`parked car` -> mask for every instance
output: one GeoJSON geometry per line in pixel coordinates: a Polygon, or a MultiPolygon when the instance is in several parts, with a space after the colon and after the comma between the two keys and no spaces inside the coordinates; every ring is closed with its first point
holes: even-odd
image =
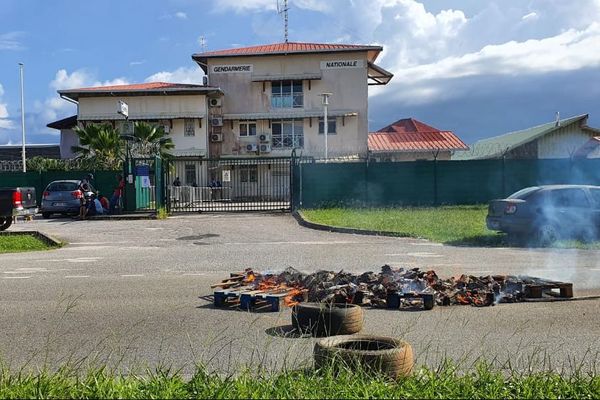
{"type": "Polygon", "coordinates": [[[52,214],[59,213],[63,215],[78,214],[84,194],[80,189],[81,184],[81,180],[58,180],[50,183],[45,189],[42,196],[40,211],[44,218],[49,218],[52,214]]]}
{"type": "Polygon", "coordinates": [[[37,207],[36,192],[34,187],[18,187],[16,188],[0,188],[0,231],[6,230],[11,226],[14,217],[21,216],[32,216],[36,214],[38,210],[37,207]]]}
{"type": "Polygon", "coordinates": [[[514,240],[523,242],[527,239],[541,245],[548,245],[560,239],[581,239],[587,241],[598,239],[600,232],[600,186],[574,185],[549,185],[543,186],[528,187],[517,192],[505,199],[490,201],[486,221],[488,229],[507,233],[514,240]]]}

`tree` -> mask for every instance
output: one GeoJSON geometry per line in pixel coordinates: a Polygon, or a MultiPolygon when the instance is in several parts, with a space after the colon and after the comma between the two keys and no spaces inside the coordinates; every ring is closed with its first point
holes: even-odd
{"type": "Polygon", "coordinates": [[[79,146],[73,146],[72,151],[78,155],[77,158],[85,159],[93,161],[99,169],[120,169],[124,156],[124,143],[119,134],[110,124],[91,124],[84,127],[76,127],[74,131],[78,137],[79,141],[79,146]]]}
{"type": "Polygon", "coordinates": [[[167,135],[162,126],[157,126],[144,122],[136,122],[135,125],[134,134],[135,140],[132,146],[132,152],[135,156],[144,157],[151,157],[160,154],[162,158],[167,158],[171,155],[167,152],[175,147],[175,146],[171,138],[168,138],[167,135]]]}

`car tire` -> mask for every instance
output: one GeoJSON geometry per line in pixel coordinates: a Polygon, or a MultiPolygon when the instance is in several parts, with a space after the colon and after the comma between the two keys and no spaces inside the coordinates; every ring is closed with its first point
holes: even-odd
{"type": "Polygon", "coordinates": [[[52,213],[45,212],[41,214],[43,215],[41,216],[45,219],[46,219],[50,218],[51,214],[52,213]]]}
{"type": "Polygon", "coordinates": [[[361,307],[357,305],[350,304],[304,303],[300,303],[292,308],[292,326],[299,331],[308,333],[318,337],[338,335],[345,335],[357,333],[363,328],[364,313],[361,307]]]}
{"type": "Polygon", "coordinates": [[[345,335],[331,337],[319,340],[315,345],[313,353],[316,369],[323,369],[340,367],[353,369],[358,368],[364,368],[370,371],[386,375],[393,379],[409,376],[413,370],[414,364],[413,350],[410,344],[402,340],[388,337],[367,335],[345,335]]]}
{"type": "Polygon", "coordinates": [[[0,231],[3,231],[9,228],[12,224],[12,218],[10,217],[0,217],[0,231]]]}
{"type": "Polygon", "coordinates": [[[557,227],[551,223],[547,222],[539,225],[535,233],[535,240],[536,244],[543,247],[549,246],[553,244],[560,239],[559,231],[557,227]]]}

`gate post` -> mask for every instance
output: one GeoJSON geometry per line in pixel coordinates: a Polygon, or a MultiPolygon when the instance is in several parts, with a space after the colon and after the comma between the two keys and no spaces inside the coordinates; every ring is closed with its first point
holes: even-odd
{"type": "Polygon", "coordinates": [[[155,190],[155,211],[157,211],[164,206],[163,174],[162,169],[162,160],[160,155],[156,155],[154,164],[155,190]]]}

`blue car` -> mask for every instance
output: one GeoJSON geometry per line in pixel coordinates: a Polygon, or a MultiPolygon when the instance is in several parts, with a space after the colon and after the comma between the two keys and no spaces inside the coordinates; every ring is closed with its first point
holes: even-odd
{"type": "Polygon", "coordinates": [[[490,201],[486,222],[488,229],[506,233],[512,241],[522,243],[527,242],[545,246],[562,239],[580,239],[586,241],[592,241],[599,238],[600,230],[600,186],[578,185],[548,185],[529,187],[521,190],[504,199],[490,201]]]}

